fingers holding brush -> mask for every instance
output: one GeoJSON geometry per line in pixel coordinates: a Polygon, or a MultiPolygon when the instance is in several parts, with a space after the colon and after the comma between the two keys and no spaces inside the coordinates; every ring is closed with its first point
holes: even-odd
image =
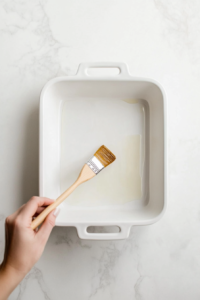
{"type": "Polygon", "coordinates": [[[33,214],[33,218],[37,217],[47,206],[41,206],[39,207],[38,207],[34,215],[33,214]]]}
{"type": "Polygon", "coordinates": [[[27,223],[27,225],[30,225],[32,220],[32,217],[35,217],[35,214],[39,215],[42,212],[46,206],[48,206],[54,202],[54,200],[44,197],[38,197],[34,196],[28,201],[21,212],[22,217],[24,217],[24,218],[27,223]]]}

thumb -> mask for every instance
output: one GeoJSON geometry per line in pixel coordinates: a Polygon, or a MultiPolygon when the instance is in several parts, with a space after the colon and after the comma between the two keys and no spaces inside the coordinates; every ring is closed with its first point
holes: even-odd
{"type": "Polygon", "coordinates": [[[54,226],[55,226],[55,222],[56,218],[60,211],[60,210],[61,209],[57,208],[49,214],[46,218],[41,227],[39,230],[38,235],[39,239],[42,239],[45,243],[45,245],[47,241],[54,226]]]}

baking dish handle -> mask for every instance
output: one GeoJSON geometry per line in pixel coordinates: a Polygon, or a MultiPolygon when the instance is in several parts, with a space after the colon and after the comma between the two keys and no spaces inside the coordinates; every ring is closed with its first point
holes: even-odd
{"type": "MultiPolygon", "coordinates": [[[[125,239],[129,237],[130,229],[131,229],[131,225],[124,224],[122,225],[116,225],[120,228],[120,232],[116,233],[89,233],[87,230],[88,227],[91,226],[91,225],[87,225],[83,224],[79,226],[77,226],[77,230],[79,238],[83,239],[92,240],[112,240],[125,239]]],[[[92,225],[93,226],[100,226],[98,225],[92,225]]]]}
{"type": "Polygon", "coordinates": [[[114,76],[115,77],[125,78],[130,77],[127,64],[123,63],[115,62],[100,62],[96,63],[81,63],[79,66],[76,76],[81,77],[93,77],[92,75],[88,75],[87,71],[91,68],[118,68],[119,70],[119,74],[114,76]]]}

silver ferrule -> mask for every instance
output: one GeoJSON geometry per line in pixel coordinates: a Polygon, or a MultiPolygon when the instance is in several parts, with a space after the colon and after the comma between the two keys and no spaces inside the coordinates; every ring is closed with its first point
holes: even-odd
{"type": "Polygon", "coordinates": [[[101,171],[104,167],[98,159],[94,156],[87,162],[87,164],[96,175],[101,171]]]}

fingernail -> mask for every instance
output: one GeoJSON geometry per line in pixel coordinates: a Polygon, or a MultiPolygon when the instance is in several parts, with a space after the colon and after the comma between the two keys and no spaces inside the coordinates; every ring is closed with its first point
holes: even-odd
{"type": "Polygon", "coordinates": [[[60,208],[58,207],[57,207],[54,212],[55,213],[53,213],[56,218],[58,216],[60,212],[60,208]]]}

